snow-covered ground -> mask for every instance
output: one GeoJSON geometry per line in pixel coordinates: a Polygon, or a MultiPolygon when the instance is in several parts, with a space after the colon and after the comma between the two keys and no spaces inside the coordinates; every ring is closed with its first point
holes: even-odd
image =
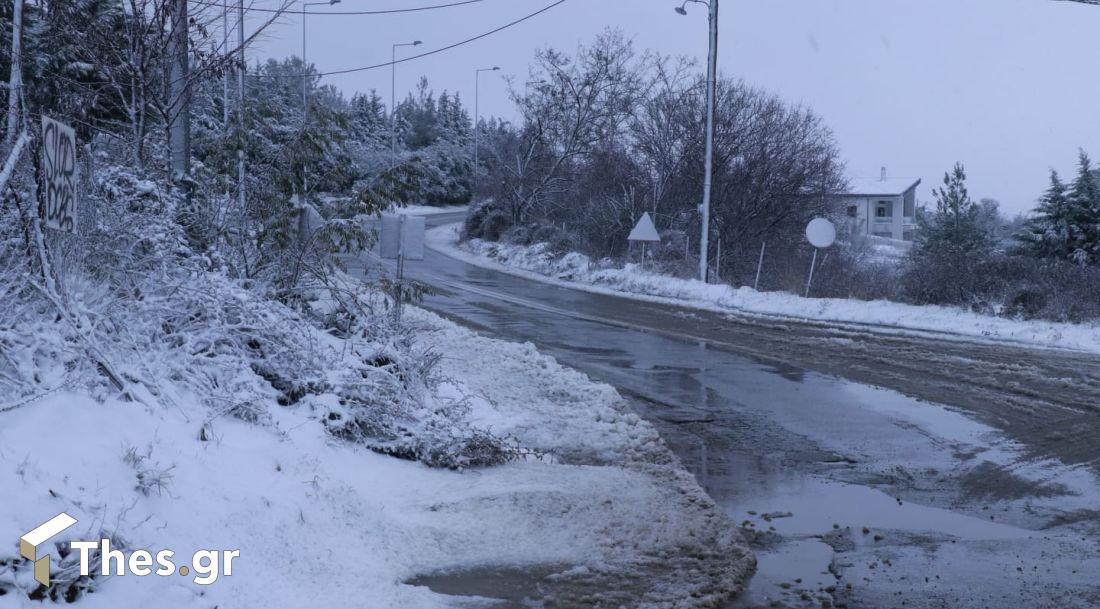
{"type": "MultiPolygon", "coordinates": [[[[98,539],[101,529],[123,538],[130,548],[171,549],[188,558],[197,548],[240,550],[231,575],[205,587],[187,577],[110,577],[78,601],[81,607],[314,607],[425,608],[450,606],[449,598],[403,582],[417,575],[494,566],[555,566],[559,572],[547,589],[566,607],[585,594],[607,597],[613,606],[650,607],[710,606],[744,581],[753,561],[734,528],[672,456],[651,426],[637,417],[615,391],[557,363],[530,346],[488,339],[418,309],[408,308],[405,318],[417,327],[417,342],[439,354],[443,381],[432,398],[440,405],[467,400],[471,425],[511,438],[532,456],[506,465],[462,471],[441,470],[371,452],[362,446],[333,438],[317,420],[317,410],[335,395],[309,396],[294,407],[267,405],[272,418],[260,424],[214,415],[193,398],[179,396],[174,409],[117,400],[97,401],[79,392],[58,392],[0,413],[0,538],[0,606],[41,606],[18,592],[35,588],[25,564],[13,570],[17,537],[63,510],[79,519],[64,535],[72,539],[98,539]]],[[[317,342],[334,346],[334,340],[318,331],[317,342]]]]}
{"type": "Polygon", "coordinates": [[[464,212],[469,207],[464,205],[458,206],[439,206],[417,205],[405,205],[394,209],[391,213],[419,216],[427,216],[457,212],[464,212]]]}
{"type": "Polygon", "coordinates": [[[711,311],[810,320],[896,333],[933,333],[946,339],[1016,342],[1039,347],[1070,349],[1100,353],[1100,324],[1075,324],[1001,318],[973,313],[959,308],[935,306],[916,306],[880,300],[868,301],[828,298],[805,298],[785,292],[759,292],[747,287],[736,288],[726,285],[710,285],[694,280],[676,278],[650,272],[633,263],[621,268],[599,268],[587,257],[577,252],[555,257],[545,245],[521,246],[473,240],[459,244],[459,223],[428,230],[427,242],[430,247],[463,261],[523,277],[594,292],[693,307],[711,311]]]}

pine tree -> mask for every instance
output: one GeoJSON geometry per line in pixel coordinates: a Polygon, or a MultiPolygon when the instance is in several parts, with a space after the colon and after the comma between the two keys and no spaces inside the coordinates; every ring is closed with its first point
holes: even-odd
{"type": "Polygon", "coordinates": [[[952,171],[944,175],[944,185],[933,192],[936,199],[936,211],[929,215],[923,215],[919,220],[922,224],[915,250],[918,255],[951,256],[963,259],[989,254],[995,242],[988,230],[980,220],[980,209],[969,196],[965,183],[965,170],[961,163],[956,163],[952,171]]]}
{"type": "Polygon", "coordinates": [[[933,190],[936,201],[936,210],[918,215],[919,233],[911,253],[910,276],[914,278],[912,296],[920,302],[949,303],[965,304],[975,296],[975,269],[990,258],[997,243],[988,222],[983,221],[980,207],[970,198],[965,184],[966,174],[961,162],[956,164],[950,173],[945,174],[942,187],[933,190]]]}
{"type": "Polygon", "coordinates": [[[1079,154],[1078,173],[1066,196],[1067,215],[1070,228],[1072,251],[1069,255],[1070,259],[1082,265],[1100,263],[1100,187],[1093,173],[1090,159],[1082,149],[1079,154]]]}
{"type": "Polygon", "coordinates": [[[1039,205],[1034,216],[1025,226],[1023,230],[1017,237],[1020,242],[1020,253],[1042,258],[1071,259],[1075,249],[1075,241],[1074,228],[1067,200],[1067,186],[1060,180],[1057,171],[1051,170],[1050,185],[1039,201],[1039,205]]]}
{"type": "Polygon", "coordinates": [[[389,150],[389,120],[387,116],[385,107],[380,96],[372,89],[369,94],[356,93],[350,102],[351,122],[351,129],[353,137],[360,143],[381,149],[389,150]]]}

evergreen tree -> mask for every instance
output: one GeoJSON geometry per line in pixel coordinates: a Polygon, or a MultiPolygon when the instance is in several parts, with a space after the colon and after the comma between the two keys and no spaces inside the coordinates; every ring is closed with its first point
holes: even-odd
{"type": "Polygon", "coordinates": [[[942,187],[933,190],[937,205],[934,211],[921,213],[917,217],[920,230],[910,255],[910,264],[906,282],[910,297],[921,303],[966,304],[979,292],[980,274],[975,272],[981,263],[989,261],[997,244],[988,222],[983,221],[981,208],[970,198],[965,184],[966,176],[962,163],[956,163],[951,172],[945,174],[942,187]]]}
{"type": "MultiPolygon", "coordinates": [[[[406,100],[398,106],[397,113],[399,124],[406,123],[406,129],[402,138],[408,150],[418,150],[431,145],[437,138],[438,123],[439,119],[436,99],[434,93],[430,88],[426,77],[422,77],[418,83],[415,98],[411,92],[406,100]]],[[[446,92],[442,95],[446,99],[446,92]]]]}
{"type": "Polygon", "coordinates": [[[358,142],[388,149],[389,145],[389,120],[386,113],[386,109],[380,96],[372,89],[369,94],[356,93],[350,103],[350,126],[351,134],[358,142]]]}
{"type": "Polygon", "coordinates": [[[1035,215],[1025,226],[1023,230],[1017,237],[1020,242],[1020,253],[1042,258],[1071,259],[1075,249],[1075,241],[1074,228],[1067,200],[1067,187],[1060,179],[1057,172],[1052,169],[1050,177],[1050,186],[1041,198],[1035,215]]]}
{"type": "Polygon", "coordinates": [[[922,215],[918,220],[922,226],[913,252],[918,256],[948,257],[965,264],[969,260],[987,255],[992,251],[995,242],[988,229],[981,220],[981,210],[970,197],[965,184],[965,170],[961,163],[956,163],[952,171],[944,176],[944,186],[934,190],[936,209],[933,213],[922,215]]]}
{"type": "Polygon", "coordinates": [[[1066,196],[1067,215],[1070,226],[1071,241],[1073,250],[1068,257],[1081,265],[1100,263],[1100,187],[1093,173],[1088,155],[1082,150],[1079,154],[1078,173],[1066,196]]]}

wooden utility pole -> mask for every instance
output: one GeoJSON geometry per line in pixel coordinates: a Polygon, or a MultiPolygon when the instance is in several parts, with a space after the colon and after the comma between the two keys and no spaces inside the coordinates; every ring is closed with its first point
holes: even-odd
{"type": "Polygon", "coordinates": [[[20,123],[20,100],[22,84],[22,66],[21,57],[22,35],[23,0],[13,0],[13,20],[11,62],[9,85],[9,103],[5,143],[8,147],[14,143],[20,123]]]}

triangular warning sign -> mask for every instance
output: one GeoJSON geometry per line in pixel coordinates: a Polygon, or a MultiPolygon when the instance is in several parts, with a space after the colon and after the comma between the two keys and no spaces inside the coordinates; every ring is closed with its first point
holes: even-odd
{"type": "Polygon", "coordinates": [[[661,239],[649,214],[645,212],[631,232],[628,237],[628,241],[656,242],[660,242],[661,239]]]}

